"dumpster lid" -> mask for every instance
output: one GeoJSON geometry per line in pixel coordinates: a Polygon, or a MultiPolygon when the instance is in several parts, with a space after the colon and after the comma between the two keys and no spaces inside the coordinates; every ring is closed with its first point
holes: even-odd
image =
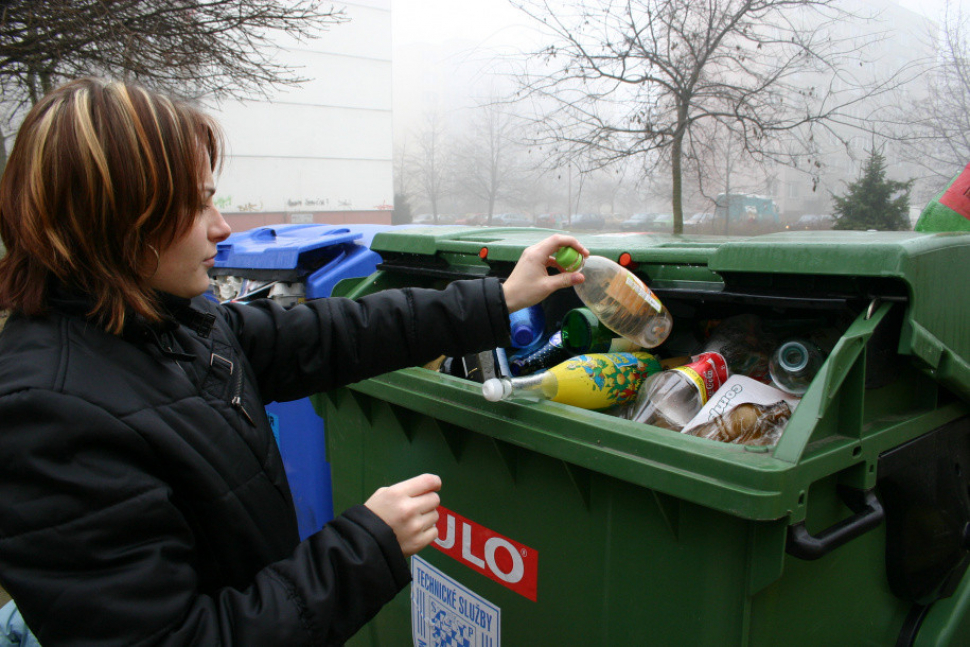
{"type": "MultiPolygon", "coordinates": [[[[899,352],[917,357],[935,378],[970,403],[970,299],[963,296],[970,293],[970,233],[874,232],[852,231],[804,231],[784,232],[747,237],[691,236],[664,234],[578,234],[579,240],[593,253],[619,261],[625,255],[654,289],[671,282],[691,286],[695,290],[718,290],[747,281],[787,277],[788,283],[798,282],[802,276],[872,278],[902,286],[907,308],[899,352]],[[668,281],[692,272],[704,274],[699,281],[668,281]]],[[[415,229],[404,232],[382,232],[374,238],[371,248],[383,255],[385,268],[405,268],[422,256],[442,259],[471,256],[511,267],[526,247],[556,232],[534,228],[490,228],[442,227],[431,230],[415,229]]]]}
{"type": "MultiPolygon", "coordinates": [[[[296,269],[318,254],[313,253],[325,248],[350,243],[364,238],[365,232],[357,232],[349,227],[320,224],[285,224],[260,227],[233,234],[227,241],[217,244],[215,268],[239,268],[280,270],[296,269]]],[[[375,232],[367,232],[372,237],[375,232]]]]}

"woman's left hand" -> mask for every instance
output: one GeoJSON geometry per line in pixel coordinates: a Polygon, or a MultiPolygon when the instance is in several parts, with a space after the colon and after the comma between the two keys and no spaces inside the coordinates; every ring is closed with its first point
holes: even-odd
{"type": "Polygon", "coordinates": [[[506,302],[509,313],[539,303],[557,290],[583,283],[584,277],[578,272],[565,272],[552,257],[558,249],[565,246],[572,247],[586,258],[590,252],[571,236],[555,234],[527,248],[522,254],[503,286],[506,302]],[[550,275],[546,269],[550,267],[560,269],[560,274],[550,275]]]}

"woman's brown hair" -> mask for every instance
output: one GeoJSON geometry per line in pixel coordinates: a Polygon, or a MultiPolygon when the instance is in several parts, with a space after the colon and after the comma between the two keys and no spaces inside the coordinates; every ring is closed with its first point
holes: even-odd
{"type": "Polygon", "coordinates": [[[160,317],[158,302],[148,282],[157,268],[158,252],[186,234],[202,206],[200,175],[206,164],[214,171],[222,158],[222,135],[213,119],[191,106],[134,85],[88,78],[72,81],[51,92],[32,108],[22,125],[0,182],[0,235],[8,253],[0,261],[0,307],[33,315],[43,313],[52,279],[89,296],[93,304],[90,315],[111,332],[118,334],[132,311],[156,322],[160,317]]]}

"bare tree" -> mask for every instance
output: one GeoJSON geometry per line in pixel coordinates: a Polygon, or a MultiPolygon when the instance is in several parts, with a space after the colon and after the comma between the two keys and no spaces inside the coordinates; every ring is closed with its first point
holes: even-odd
{"type": "Polygon", "coordinates": [[[293,68],[274,61],[275,40],[281,32],[295,38],[315,37],[327,26],[347,20],[343,13],[316,0],[8,0],[0,12],[0,76],[5,92],[17,86],[33,100],[60,80],[88,74],[101,74],[134,79],[148,86],[179,92],[185,96],[208,95],[242,97],[265,93],[277,85],[293,85],[302,81],[293,68]]]}
{"type": "Polygon", "coordinates": [[[298,39],[316,37],[329,26],[348,20],[342,11],[316,0],[8,0],[0,4],[0,89],[5,110],[4,131],[14,130],[23,105],[32,105],[45,93],[64,80],[89,75],[126,79],[185,98],[208,96],[213,98],[267,96],[274,87],[295,85],[304,81],[293,67],[275,61],[280,35],[298,39]]]}
{"type": "Polygon", "coordinates": [[[419,185],[419,191],[429,204],[435,224],[437,224],[442,200],[447,194],[452,179],[450,157],[453,153],[450,149],[444,120],[438,111],[433,110],[425,113],[423,125],[416,138],[414,152],[410,159],[411,176],[419,185]]]}
{"type": "Polygon", "coordinates": [[[698,151],[695,141],[713,121],[734,139],[739,156],[789,163],[818,154],[818,129],[843,139],[839,127],[872,128],[872,114],[857,109],[865,100],[896,86],[900,75],[882,80],[863,78],[865,45],[858,35],[858,23],[843,31],[837,21],[853,17],[834,7],[836,0],[574,0],[567,6],[547,0],[521,0],[520,9],[543,22],[555,42],[539,52],[546,69],[527,76],[520,95],[531,98],[538,107],[539,142],[549,145],[552,155],[565,160],[584,150],[601,166],[627,156],[640,156],[647,165],[670,168],[675,234],[683,229],[683,180],[685,156],[698,151]],[[853,65],[841,65],[849,55],[853,65]]]}
{"type": "Polygon", "coordinates": [[[929,76],[930,89],[927,96],[907,102],[901,120],[914,121],[913,138],[908,152],[911,159],[922,167],[934,181],[934,193],[954,175],[963,169],[970,160],[970,17],[959,7],[948,3],[944,15],[943,28],[937,40],[936,48],[939,53],[938,65],[929,76]]]}
{"type": "Polygon", "coordinates": [[[460,140],[456,152],[456,160],[460,175],[459,180],[467,192],[484,201],[487,207],[487,223],[491,224],[497,201],[509,193],[512,179],[525,172],[517,158],[518,149],[515,141],[516,129],[519,119],[508,111],[508,107],[490,101],[474,109],[467,135],[460,140]]]}
{"type": "Polygon", "coordinates": [[[611,216],[617,216],[617,205],[621,200],[623,192],[631,184],[630,177],[633,165],[633,161],[628,158],[617,161],[613,166],[597,169],[595,173],[590,174],[588,194],[594,205],[594,210],[599,211],[606,207],[611,216]]]}

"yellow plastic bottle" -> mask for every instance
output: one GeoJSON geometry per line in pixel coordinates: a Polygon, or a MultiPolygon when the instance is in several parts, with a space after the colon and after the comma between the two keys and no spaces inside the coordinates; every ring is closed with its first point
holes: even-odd
{"type": "Polygon", "coordinates": [[[483,385],[483,394],[486,399],[493,402],[504,400],[539,401],[545,399],[587,409],[603,409],[624,403],[634,398],[641,383],[647,376],[662,371],[661,363],[649,352],[623,352],[619,353],[596,353],[577,356],[559,364],[541,373],[522,377],[489,379],[483,385]]]}

